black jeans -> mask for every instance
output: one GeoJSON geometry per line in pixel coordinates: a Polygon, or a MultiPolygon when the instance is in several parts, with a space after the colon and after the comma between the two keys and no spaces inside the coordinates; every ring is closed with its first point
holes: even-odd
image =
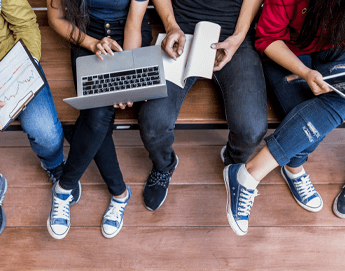
{"type": "MultiPolygon", "coordinates": [[[[103,179],[107,184],[109,192],[115,196],[121,195],[126,189],[117,159],[114,142],[112,137],[115,108],[111,106],[82,110],[70,138],[70,150],[66,164],[64,168],[60,182],[60,186],[65,189],[73,189],[77,187],[79,180],[93,159],[94,159],[103,179]]],[[[125,20],[120,20],[113,22],[102,21],[91,17],[87,34],[100,40],[105,36],[109,36],[123,46],[125,20]],[[110,33],[106,32],[110,29],[110,33]]],[[[94,53],[84,48],[73,46],[71,52],[71,58],[74,81],[76,85],[76,59],[81,56],[90,55],[94,53]]],[[[142,24],[142,46],[149,46],[152,39],[151,29],[146,15],[142,24]]]]}
{"type": "MultiPolygon", "coordinates": [[[[231,61],[224,66],[222,70],[218,71],[213,74],[213,78],[220,88],[223,93],[225,112],[229,130],[225,163],[244,163],[260,143],[267,130],[267,102],[265,82],[260,58],[253,46],[253,32],[251,32],[234,55],[231,61]]],[[[152,161],[155,168],[159,171],[164,172],[168,172],[175,166],[176,162],[175,155],[172,146],[174,139],[174,127],[182,104],[185,97],[197,78],[193,77],[188,79],[183,89],[172,83],[167,80],[168,97],[164,98],[151,100],[141,104],[138,120],[139,121],[141,137],[152,161]]]]}

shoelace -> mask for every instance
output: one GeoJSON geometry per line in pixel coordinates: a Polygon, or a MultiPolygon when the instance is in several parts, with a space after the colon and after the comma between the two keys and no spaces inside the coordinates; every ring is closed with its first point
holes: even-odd
{"type": "Polygon", "coordinates": [[[70,220],[69,211],[69,205],[73,198],[73,196],[71,195],[65,200],[63,200],[59,198],[56,196],[54,196],[54,207],[52,216],[54,220],[55,219],[61,218],[66,220],[70,220]]]}
{"type": "Polygon", "coordinates": [[[306,177],[301,177],[301,180],[296,179],[294,182],[296,188],[299,194],[303,199],[304,200],[308,198],[314,194],[315,193],[315,189],[312,184],[310,180],[309,175],[304,176],[306,177]]]}
{"type": "Polygon", "coordinates": [[[49,178],[48,181],[51,180],[54,185],[55,183],[55,182],[59,180],[62,174],[63,169],[66,162],[66,160],[64,160],[61,164],[54,168],[55,169],[50,170],[45,167],[41,161],[41,164],[42,168],[46,171],[49,178]]]}
{"type": "Polygon", "coordinates": [[[157,184],[165,188],[167,188],[168,184],[169,184],[169,180],[171,177],[173,172],[172,171],[168,173],[163,173],[159,172],[154,169],[153,169],[150,174],[148,180],[148,184],[151,186],[157,184]]]}
{"type": "Polygon", "coordinates": [[[121,216],[123,213],[127,204],[125,203],[114,202],[113,200],[112,200],[105,215],[104,214],[104,219],[109,220],[115,221],[119,221],[121,218],[121,216]]]}
{"type": "Polygon", "coordinates": [[[239,199],[239,206],[243,206],[242,207],[238,207],[238,215],[243,216],[249,216],[251,208],[254,202],[254,198],[259,195],[257,189],[254,190],[254,192],[250,192],[247,190],[243,188],[242,187],[239,199]]]}

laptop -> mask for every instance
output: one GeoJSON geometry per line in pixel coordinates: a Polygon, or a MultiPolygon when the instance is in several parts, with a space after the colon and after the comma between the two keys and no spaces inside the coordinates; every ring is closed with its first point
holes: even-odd
{"type": "Polygon", "coordinates": [[[118,52],[114,52],[114,57],[109,54],[103,56],[103,60],[99,59],[96,55],[85,56],[77,58],[76,63],[77,97],[67,98],[64,101],[79,110],[107,106],[120,103],[125,103],[128,101],[134,102],[165,97],[167,97],[167,90],[160,46],[151,46],[118,52]]]}
{"type": "Polygon", "coordinates": [[[345,72],[341,73],[339,73],[334,75],[323,77],[323,79],[330,88],[335,92],[344,98],[345,98],[345,72]]]}

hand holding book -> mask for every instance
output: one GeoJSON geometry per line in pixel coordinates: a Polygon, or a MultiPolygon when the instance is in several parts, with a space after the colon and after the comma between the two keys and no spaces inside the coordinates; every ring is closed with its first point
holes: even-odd
{"type": "MultiPolygon", "coordinates": [[[[220,31],[220,26],[217,24],[209,22],[199,22],[195,28],[194,35],[185,35],[185,43],[183,52],[176,60],[171,58],[166,52],[162,52],[164,68],[166,80],[168,80],[183,88],[185,84],[186,79],[193,76],[202,77],[210,79],[212,78],[214,63],[216,55],[216,50],[212,49],[211,45],[218,42],[220,31]]],[[[161,45],[167,35],[164,34],[159,34],[155,45],[161,45]]],[[[163,44],[164,48],[167,48],[163,44]]]]}

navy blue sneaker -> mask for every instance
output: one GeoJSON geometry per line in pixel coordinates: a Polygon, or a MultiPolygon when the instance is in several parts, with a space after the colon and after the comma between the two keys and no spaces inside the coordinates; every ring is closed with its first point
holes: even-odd
{"type": "Polygon", "coordinates": [[[63,169],[66,163],[66,162],[65,158],[62,163],[53,169],[47,169],[43,163],[41,161],[41,167],[45,170],[47,174],[49,179],[48,181],[51,180],[54,185],[57,181],[59,181],[62,174],[63,169]]]}
{"type": "Polygon", "coordinates": [[[220,153],[221,159],[225,166],[229,165],[229,164],[233,163],[231,159],[228,154],[227,149],[227,145],[224,145],[222,148],[220,153]]]}
{"type": "Polygon", "coordinates": [[[238,172],[240,168],[243,164],[237,164],[235,165],[229,165],[224,168],[223,175],[227,193],[227,204],[226,208],[228,221],[231,227],[236,234],[240,236],[245,235],[248,231],[248,224],[251,207],[252,207],[254,202],[254,198],[258,195],[258,189],[250,190],[238,183],[237,176],[238,172]]]}
{"type": "Polygon", "coordinates": [[[148,177],[144,190],[143,195],[144,205],[148,210],[153,211],[159,208],[164,202],[167,196],[168,190],[168,186],[172,175],[178,164],[178,158],[176,154],[176,164],[174,168],[170,172],[166,173],[162,173],[156,170],[154,167],[148,177]]]}
{"type": "Polygon", "coordinates": [[[2,203],[4,198],[7,191],[7,181],[3,175],[1,173],[0,175],[0,234],[1,234],[5,227],[6,223],[6,216],[4,210],[3,212],[2,203]]]}
{"type": "Polygon", "coordinates": [[[126,201],[122,202],[118,201],[115,197],[112,197],[110,204],[105,213],[103,217],[102,224],[102,233],[104,237],[108,238],[112,238],[118,234],[121,229],[123,225],[123,214],[131,196],[131,191],[128,185],[127,188],[128,197],[126,201]]]}
{"type": "Polygon", "coordinates": [[[60,239],[64,238],[67,234],[69,230],[70,226],[70,207],[79,201],[80,197],[80,192],[78,195],[78,191],[81,191],[81,187],[72,190],[71,194],[61,194],[56,192],[55,189],[59,182],[56,182],[52,188],[52,205],[50,214],[47,221],[47,225],[48,231],[52,237],[56,239],[60,239]],[[76,197],[73,196],[74,193],[76,197]]]}
{"type": "Polygon", "coordinates": [[[345,218],[345,185],[342,189],[342,190],[335,199],[334,202],[333,206],[333,210],[334,214],[340,218],[345,218]]]}
{"type": "Polygon", "coordinates": [[[285,166],[281,167],[281,173],[284,179],[288,185],[293,196],[298,204],[303,208],[311,212],[317,212],[321,210],[323,206],[323,201],[319,194],[315,189],[311,182],[308,174],[305,174],[298,178],[294,179],[290,179],[286,173],[285,166]]]}

